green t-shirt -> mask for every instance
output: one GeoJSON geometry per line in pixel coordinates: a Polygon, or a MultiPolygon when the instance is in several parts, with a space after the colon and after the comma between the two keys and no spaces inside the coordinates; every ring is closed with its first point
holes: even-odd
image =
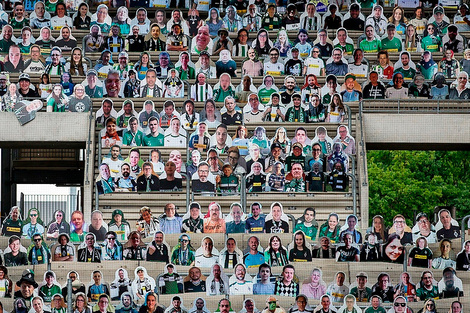
{"type": "Polygon", "coordinates": [[[376,53],[381,50],[381,41],[377,39],[373,39],[372,41],[367,41],[369,40],[365,39],[360,42],[360,48],[366,53],[376,53]]]}
{"type": "Polygon", "coordinates": [[[376,309],[372,308],[374,307],[370,307],[368,308],[363,312],[366,313],[386,313],[386,311],[383,307],[379,307],[376,309]]]}
{"type": "Polygon", "coordinates": [[[56,102],[54,98],[52,97],[48,100],[47,104],[48,108],[50,105],[53,109],[53,112],[65,112],[65,107],[67,106],[61,102],[56,102]]]}
{"type": "Polygon", "coordinates": [[[137,132],[134,137],[129,130],[128,132],[125,133],[123,137],[123,144],[126,145],[130,146],[132,143],[133,139],[136,146],[142,146],[143,144],[143,134],[141,131],[137,131],[137,132]]]}
{"type": "Polygon", "coordinates": [[[259,89],[258,95],[261,103],[263,104],[267,104],[270,100],[271,93],[272,94],[276,92],[276,90],[272,88],[268,89],[264,88],[260,90],[259,89]]]}
{"type": "Polygon", "coordinates": [[[54,295],[58,293],[61,294],[61,289],[60,287],[56,285],[52,285],[51,287],[47,287],[47,285],[43,285],[40,289],[39,291],[39,295],[43,298],[44,302],[51,302],[54,295]]]}
{"type": "Polygon", "coordinates": [[[381,43],[382,49],[387,51],[390,52],[401,52],[402,50],[402,44],[401,40],[395,37],[391,40],[387,39],[389,38],[387,37],[383,39],[382,39],[381,43]]]}
{"type": "Polygon", "coordinates": [[[299,223],[297,224],[296,224],[293,232],[295,233],[295,232],[299,230],[303,231],[306,237],[311,240],[315,240],[318,228],[312,225],[313,226],[308,227],[303,223],[299,223]]]}
{"type": "Polygon", "coordinates": [[[440,37],[436,36],[427,36],[422,39],[421,46],[424,51],[437,52],[439,52],[440,48],[442,45],[442,41],[440,37]]]}
{"type": "Polygon", "coordinates": [[[343,46],[338,43],[338,44],[333,47],[336,48],[340,48],[344,53],[345,51],[348,55],[352,55],[352,54],[354,50],[354,45],[347,42],[345,46],[343,46]]]}
{"type": "Polygon", "coordinates": [[[411,68],[407,69],[406,70],[401,67],[400,68],[396,68],[394,72],[399,72],[403,74],[404,79],[413,79],[416,73],[416,70],[410,67],[411,68]]]}
{"type": "Polygon", "coordinates": [[[143,139],[143,145],[146,146],[164,146],[164,135],[160,133],[159,133],[157,137],[154,137],[150,134],[146,135],[143,139]]]}

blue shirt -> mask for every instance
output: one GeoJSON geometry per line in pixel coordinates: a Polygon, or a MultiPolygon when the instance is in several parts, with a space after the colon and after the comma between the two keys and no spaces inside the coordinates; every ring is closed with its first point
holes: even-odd
{"type": "Polygon", "coordinates": [[[273,295],[274,293],[275,285],[272,283],[264,284],[260,283],[256,283],[253,287],[253,294],[268,295],[273,295]]]}
{"type": "Polygon", "coordinates": [[[257,254],[253,255],[249,253],[245,254],[244,258],[244,264],[248,267],[258,267],[262,264],[265,263],[264,255],[262,253],[258,252],[257,254]]]}
{"type": "Polygon", "coordinates": [[[245,229],[248,230],[249,233],[263,233],[263,231],[265,224],[265,220],[264,216],[260,215],[260,217],[256,220],[252,217],[250,217],[246,220],[245,225],[245,229]]]}

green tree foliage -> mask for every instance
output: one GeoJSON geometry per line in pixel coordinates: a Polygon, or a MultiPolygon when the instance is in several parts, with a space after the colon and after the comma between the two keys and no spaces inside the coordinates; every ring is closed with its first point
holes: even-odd
{"type": "Polygon", "coordinates": [[[410,220],[419,212],[426,212],[431,218],[435,206],[456,206],[457,218],[461,218],[470,213],[470,152],[466,151],[367,151],[368,164],[370,209],[370,218],[378,214],[382,215],[389,225],[393,216],[400,213],[410,220]]]}

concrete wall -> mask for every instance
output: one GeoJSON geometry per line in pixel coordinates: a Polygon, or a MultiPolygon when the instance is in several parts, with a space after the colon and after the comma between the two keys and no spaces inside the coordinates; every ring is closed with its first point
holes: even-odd
{"type": "Polygon", "coordinates": [[[53,113],[39,112],[34,120],[22,126],[21,126],[14,113],[4,113],[0,114],[0,147],[29,147],[33,146],[45,148],[49,148],[56,142],[64,142],[72,145],[83,146],[88,139],[89,125],[89,114],[66,112],[68,113],[53,113]]]}
{"type": "Polygon", "coordinates": [[[368,149],[379,149],[434,150],[467,150],[470,145],[470,128],[469,115],[461,114],[392,114],[364,113],[364,128],[366,139],[368,149]]]}

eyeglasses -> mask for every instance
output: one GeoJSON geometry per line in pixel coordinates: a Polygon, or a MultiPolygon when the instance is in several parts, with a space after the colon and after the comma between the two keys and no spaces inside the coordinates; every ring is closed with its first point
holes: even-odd
{"type": "Polygon", "coordinates": [[[406,303],[394,303],[394,306],[397,307],[402,306],[400,307],[405,307],[406,305],[406,303]]]}
{"type": "Polygon", "coordinates": [[[116,240],[116,238],[114,237],[110,237],[106,239],[110,240],[116,240]]]}

